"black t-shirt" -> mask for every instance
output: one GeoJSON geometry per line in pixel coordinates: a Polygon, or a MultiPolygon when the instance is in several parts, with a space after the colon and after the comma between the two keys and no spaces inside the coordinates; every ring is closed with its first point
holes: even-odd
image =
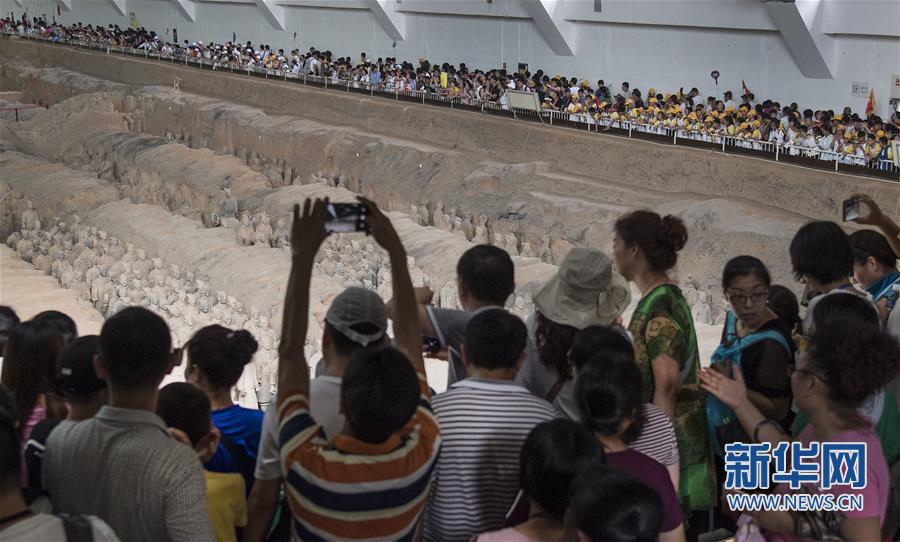
{"type": "MultiPolygon", "coordinates": [[[[791,351],[786,351],[782,345],[773,340],[762,340],[741,351],[741,365],[748,390],[755,391],[772,398],[783,398],[791,396],[790,379],[787,374],[787,365],[793,363],[794,351],[794,346],[790,331],[780,319],[776,318],[764,324],[757,332],[762,332],[774,330],[784,337],[791,351]]],[[[725,330],[723,330],[722,338],[723,342],[725,338],[725,330]]]]}

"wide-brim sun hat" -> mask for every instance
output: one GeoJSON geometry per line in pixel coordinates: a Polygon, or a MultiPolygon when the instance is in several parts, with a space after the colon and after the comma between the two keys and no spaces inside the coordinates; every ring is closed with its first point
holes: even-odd
{"type": "Polygon", "coordinates": [[[569,251],[555,275],[537,291],[533,298],[536,309],[546,318],[554,322],[580,329],[595,325],[608,326],[625,311],[631,300],[631,296],[627,281],[613,269],[611,259],[600,250],[577,247],[569,251]]]}

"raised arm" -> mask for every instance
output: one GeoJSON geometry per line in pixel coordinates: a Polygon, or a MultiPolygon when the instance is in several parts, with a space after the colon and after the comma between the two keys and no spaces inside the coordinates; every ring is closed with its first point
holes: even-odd
{"type": "Polygon", "coordinates": [[[900,226],[883,213],[883,212],[874,200],[870,197],[864,194],[854,194],[852,197],[856,198],[868,207],[868,212],[860,215],[856,222],[863,225],[872,225],[880,229],[895,253],[900,255],[900,226]]]}
{"type": "Polygon", "coordinates": [[[405,249],[390,221],[372,201],[359,197],[359,201],[367,207],[368,215],[369,233],[388,253],[391,265],[394,296],[393,301],[393,329],[396,348],[405,354],[417,372],[425,374],[424,360],[422,356],[421,331],[419,320],[419,312],[414,291],[408,269],[405,249]]]}
{"type": "Polygon", "coordinates": [[[299,394],[309,397],[309,370],[304,353],[304,344],[307,332],[309,313],[309,291],[315,255],[327,235],[325,227],[327,199],[312,201],[308,199],[304,203],[301,216],[299,205],[294,205],[291,238],[292,264],[284,304],[281,340],[278,348],[279,358],[278,401],[299,394]]]}
{"type": "MultiPolygon", "coordinates": [[[[428,286],[414,288],[421,334],[435,338],[437,334],[427,314],[427,309],[432,303],[434,297],[434,293],[428,286]]],[[[397,313],[396,308],[396,300],[393,298],[386,302],[386,306],[389,317],[392,321],[397,313]]]]}

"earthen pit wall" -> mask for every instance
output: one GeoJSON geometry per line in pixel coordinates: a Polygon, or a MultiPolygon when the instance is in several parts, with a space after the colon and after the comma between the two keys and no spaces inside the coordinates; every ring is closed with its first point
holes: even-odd
{"type": "MultiPolygon", "coordinates": [[[[245,302],[245,309],[254,306],[279,319],[289,263],[287,252],[255,246],[241,248],[235,230],[227,228],[204,228],[198,221],[176,215],[162,206],[121,199],[117,188],[124,185],[88,176],[79,171],[14,151],[0,152],[0,176],[13,189],[34,202],[36,210],[44,220],[57,215],[68,222],[71,214],[77,214],[110,234],[190,271],[200,272],[210,277],[213,290],[223,290],[245,302]],[[57,187],[65,185],[68,190],[61,191],[57,187]]],[[[472,245],[458,236],[439,230],[420,226],[403,213],[390,213],[389,217],[411,256],[416,257],[416,265],[439,282],[432,285],[436,291],[455,278],[455,266],[447,266],[445,262],[454,261],[472,245]]],[[[318,184],[289,186],[261,191],[246,200],[248,208],[255,213],[265,210],[272,216],[286,216],[294,203],[306,198],[327,197],[336,202],[352,202],[355,196],[349,191],[318,184]]],[[[517,290],[530,293],[556,272],[556,267],[532,258],[515,257],[517,290]]],[[[313,314],[321,321],[331,297],[343,289],[332,278],[316,273],[314,284],[313,314]]],[[[201,196],[205,192],[201,182],[190,189],[201,196]]],[[[209,151],[190,150],[201,155],[209,151]]]]}
{"type": "MultiPolygon", "coordinates": [[[[0,39],[0,54],[4,58],[22,58],[37,66],[63,67],[110,80],[133,85],[170,85],[177,76],[183,90],[256,106],[274,114],[290,114],[333,124],[352,126],[373,132],[486,155],[505,162],[545,161],[561,171],[645,189],[672,192],[689,192],[712,197],[741,198],[819,219],[835,219],[841,199],[852,192],[863,191],[873,195],[886,208],[900,208],[900,184],[782,165],[762,160],[649,143],[482,116],[474,114],[302,86],[199,69],[17,39],[0,39]]],[[[24,81],[25,96],[53,103],[66,97],[64,89],[36,94],[24,81]]]]}

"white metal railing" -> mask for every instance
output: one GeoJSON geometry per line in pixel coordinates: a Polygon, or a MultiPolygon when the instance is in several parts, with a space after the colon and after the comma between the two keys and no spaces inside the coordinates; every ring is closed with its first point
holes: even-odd
{"type": "Polygon", "coordinates": [[[537,112],[512,111],[503,101],[489,101],[463,96],[454,96],[388,86],[384,82],[375,84],[368,82],[306,74],[299,74],[286,70],[241,66],[231,62],[215,62],[209,59],[120,46],[103,43],[67,38],[37,36],[3,30],[2,35],[13,35],[28,39],[97,50],[109,54],[115,53],[196,67],[201,70],[225,70],[238,74],[296,82],[302,84],[335,89],[349,92],[353,90],[395,99],[415,100],[425,104],[434,104],[450,107],[465,105],[482,112],[507,114],[511,116],[515,113],[531,113],[522,117],[540,117],[544,123],[569,126],[590,131],[622,130],[630,138],[641,138],[648,136],[662,136],[676,145],[691,141],[708,144],[710,148],[724,152],[739,152],[748,151],[780,161],[802,158],[811,158],[834,164],[833,168],[836,172],[842,166],[860,166],[881,177],[889,176],[900,181],[900,170],[893,161],[875,158],[869,159],[857,153],[850,155],[834,151],[737,137],[669,126],[663,123],[653,124],[639,121],[624,115],[617,119],[602,115],[595,119],[592,111],[574,113],[566,111],[544,110],[537,112]]]}

